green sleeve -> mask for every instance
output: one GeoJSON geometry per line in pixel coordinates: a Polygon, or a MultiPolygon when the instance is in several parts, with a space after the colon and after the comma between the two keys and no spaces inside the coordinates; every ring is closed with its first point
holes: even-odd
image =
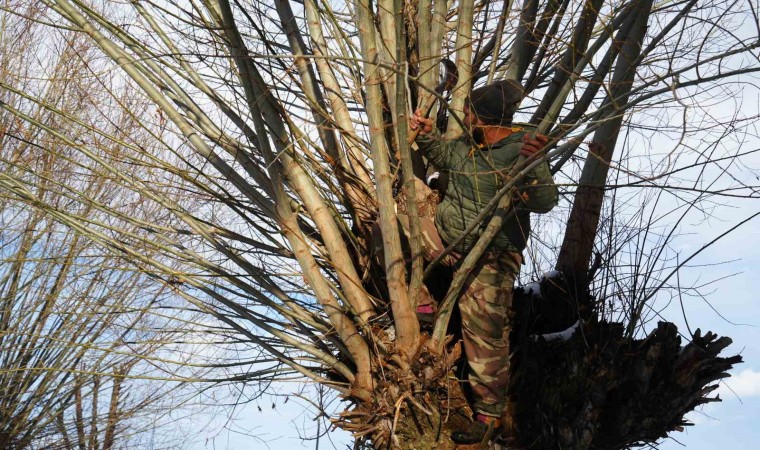
{"type": "Polygon", "coordinates": [[[558,202],[558,189],[552,177],[549,167],[548,162],[544,161],[530,173],[526,177],[525,183],[518,188],[522,194],[523,204],[522,209],[537,213],[548,213],[558,202]]]}
{"type": "Polygon", "coordinates": [[[433,131],[425,135],[419,134],[415,141],[423,155],[430,159],[436,167],[445,169],[451,166],[452,162],[452,155],[453,141],[444,140],[437,129],[434,128],[433,131]]]}

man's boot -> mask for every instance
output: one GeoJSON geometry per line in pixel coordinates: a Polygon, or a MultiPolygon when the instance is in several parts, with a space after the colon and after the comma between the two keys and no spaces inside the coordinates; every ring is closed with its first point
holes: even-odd
{"type": "Polygon", "coordinates": [[[481,443],[486,438],[490,439],[496,429],[500,428],[501,422],[499,418],[478,414],[477,414],[474,422],[468,425],[466,429],[453,432],[451,438],[453,442],[460,445],[481,443]]]}

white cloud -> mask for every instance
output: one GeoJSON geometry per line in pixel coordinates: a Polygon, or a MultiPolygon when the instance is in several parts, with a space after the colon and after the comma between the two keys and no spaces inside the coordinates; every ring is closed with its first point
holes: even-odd
{"type": "Polygon", "coordinates": [[[745,369],[737,374],[732,374],[731,378],[724,379],[717,391],[723,399],[731,398],[737,396],[741,399],[756,396],[760,396],[760,373],[750,369],[745,369]]]}

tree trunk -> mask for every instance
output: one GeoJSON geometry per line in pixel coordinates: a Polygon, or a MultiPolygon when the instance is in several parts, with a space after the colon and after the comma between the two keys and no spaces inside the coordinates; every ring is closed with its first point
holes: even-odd
{"type": "MultiPolygon", "coordinates": [[[[732,367],[743,360],[740,356],[720,357],[719,353],[731,343],[730,338],[696,332],[684,347],[674,324],[662,322],[644,339],[626,338],[624,324],[594,320],[578,321],[575,298],[564,278],[558,275],[533,286],[533,292],[518,287],[515,292],[511,345],[513,349],[509,401],[513,408],[513,422],[496,433],[518,448],[540,450],[551,448],[608,450],[628,448],[635,444],[652,443],[688,425],[683,416],[702,404],[720,400],[708,396],[732,367]]],[[[447,351],[440,355],[430,351],[424,334],[422,344],[409,365],[399,358],[374,363],[375,397],[342,414],[333,422],[371,444],[371,448],[480,450],[481,445],[457,446],[450,440],[451,431],[472,426],[466,378],[457,362],[462,359],[460,344],[446,345],[447,351]]],[[[450,333],[456,334],[457,322],[453,321],[450,333]]],[[[595,303],[590,297],[583,300],[589,304],[595,303]]],[[[598,317],[597,311],[591,311],[590,317],[598,317]]],[[[435,280],[445,284],[446,279],[435,280]]]]}
{"type": "Polygon", "coordinates": [[[114,375],[111,396],[109,405],[108,416],[104,437],[102,449],[105,450],[111,450],[114,444],[114,440],[116,435],[116,428],[119,421],[119,405],[122,383],[123,383],[126,370],[119,370],[114,375]]]}
{"type": "Polygon", "coordinates": [[[472,413],[460,382],[455,375],[454,366],[461,356],[461,347],[458,343],[442,354],[432,353],[424,343],[427,337],[423,337],[423,344],[408,365],[404,359],[397,357],[390,360],[376,361],[374,376],[376,382],[374,396],[371,401],[358,404],[354,409],[341,413],[338,418],[332,420],[335,425],[353,433],[358,440],[369,441],[374,449],[453,449],[458,447],[449,439],[452,430],[468,426],[472,413]]]}
{"type": "Polygon", "coordinates": [[[613,76],[611,94],[601,108],[605,113],[608,119],[596,132],[582,173],[556,266],[561,271],[578,280],[578,285],[586,285],[587,272],[603,202],[607,175],[623,120],[623,111],[621,107],[627,103],[636,70],[636,64],[647,27],[647,23],[652,4],[650,0],[640,1],[638,8],[633,8],[636,19],[633,29],[622,45],[613,76]]]}

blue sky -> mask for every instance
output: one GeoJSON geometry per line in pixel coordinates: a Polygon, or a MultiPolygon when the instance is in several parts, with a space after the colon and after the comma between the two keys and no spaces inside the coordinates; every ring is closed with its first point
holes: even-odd
{"type": "MultiPolygon", "coordinates": [[[[757,422],[760,415],[760,348],[757,344],[760,340],[760,305],[757,298],[757,285],[760,272],[760,256],[753,252],[760,244],[760,222],[748,224],[736,233],[729,236],[703,258],[708,261],[741,259],[732,263],[704,270],[703,276],[718,277],[732,273],[737,274],[716,284],[715,291],[709,297],[718,314],[703,300],[690,299],[685,305],[690,325],[731,337],[734,343],[723,353],[727,355],[741,354],[745,362],[731,371],[732,377],[724,380],[717,392],[724,401],[704,406],[700,411],[692,413],[687,417],[696,425],[673,435],[676,440],[668,440],[660,447],[664,450],[673,450],[686,448],[690,450],[707,450],[718,449],[747,450],[760,448],[760,427],[757,422]]],[[[671,307],[665,314],[682,328],[682,321],[677,317],[680,312],[671,307]]],[[[744,210],[748,215],[756,211],[744,210]]]]}

